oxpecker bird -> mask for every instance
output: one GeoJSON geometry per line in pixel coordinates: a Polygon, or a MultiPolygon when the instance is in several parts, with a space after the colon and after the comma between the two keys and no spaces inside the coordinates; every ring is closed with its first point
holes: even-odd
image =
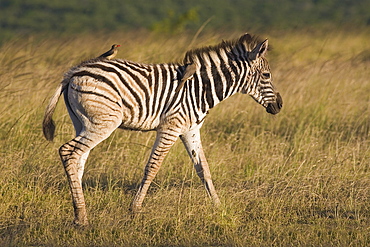
{"type": "Polygon", "coordinates": [[[100,55],[99,58],[102,58],[113,59],[116,55],[118,51],[118,49],[117,48],[121,46],[119,45],[116,44],[112,45],[111,49],[108,51],[100,55]]]}

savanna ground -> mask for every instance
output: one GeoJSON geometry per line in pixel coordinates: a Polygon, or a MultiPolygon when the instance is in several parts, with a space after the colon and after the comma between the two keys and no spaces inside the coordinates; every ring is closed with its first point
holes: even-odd
{"type": "Polygon", "coordinates": [[[87,164],[83,183],[91,226],[81,229],[72,226],[73,211],[68,185],[57,150],[65,142],[73,137],[73,129],[62,99],[54,116],[57,124],[55,143],[48,143],[42,136],[41,124],[45,107],[65,71],[82,60],[99,55],[114,43],[122,45],[117,57],[147,63],[180,61],[187,49],[217,43],[224,39],[237,38],[241,33],[204,34],[196,37],[192,34],[167,37],[144,32],[117,33],[55,39],[48,37],[21,38],[2,44],[0,48],[0,187],[0,246],[370,246],[370,240],[370,50],[368,30],[332,31],[311,31],[261,33],[261,37],[268,37],[274,49],[268,54],[275,84],[281,93],[284,101],[282,112],[275,116],[269,115],[247,95],[236,95],[211,110],[202,129],[203,142],[215,185],[222,202],[220,209],[213,207],[193,168],[190,160],[181,142],[177,142],[168,155],[144,202],[144,212],[134,219],[128,209],[142,176],[144,166],[154,140],[155,132],[144,133],[119,130],[92,151],[87,164]]]}

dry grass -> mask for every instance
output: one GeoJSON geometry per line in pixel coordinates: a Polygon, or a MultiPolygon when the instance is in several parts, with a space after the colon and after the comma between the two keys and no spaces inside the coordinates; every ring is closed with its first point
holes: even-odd
{"type": "Polygon", "coordinates": [[[0,158],[0,246],[365,246],[370,245],[370,167],[370,95],[369,70],[370,64],[369,33],[364,30],[356,33],[340,32],[325,32],[272,33],[267,35],[274,48],[269,55],[276,85],[283,96],[284,104],[282,113],[272,117],[246,95],[237,95],[219,105],[211,111],[202,129],[203,141],[216,186],[222,201],[221,209],[213,208],[201,184],[181,143],[176,143],[164,163],[145,201],[145,213],[135,218],[130,217],[128,208],[142,175],[144,165],[154,139],[154,133],[143,133],[118,130],[90,154],[84,178],[84,186],[91,226],[85,229],[77,229],[72,226],[72,205],[64,172],[57,153],[59,146],[73,136],[72,126],[63,104],[59,104],[55,117],[57,124],[57,136],[54,143],[47,143],[42,136],[41,123],[45,106],[62,75],[69,67],[84,59],[98,55],[115,43],[123,45],[117,57],[143,62],[167,62],[180,60],[186,49],[214,43],[240,34],[205,34],[192,43],[192,36],[163,37],[142,32],[108,35],[83,37],[55,39],[39,37],[12,41],[1,46],[0,69],[0,147],[2,151],[0,158]]]}

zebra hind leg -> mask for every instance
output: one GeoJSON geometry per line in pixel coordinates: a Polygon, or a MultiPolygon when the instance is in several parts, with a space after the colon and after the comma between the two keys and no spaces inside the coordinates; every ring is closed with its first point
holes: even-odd
{"type": "Polygon", "coordinates": [[[75,216],[74,223],[77,225],[88,225],[88,221],[87,217],[84,197],[80,178],[82,178],[80,163],[81,158],[84,156],[85,160],[87,157],[83,154],[89,153],[90,149],[87,139],[79,135],[70,141],[61,146],[59,150],[59,153],[64,166],[67,177],[69,184],[73,202],[75,216]]]}

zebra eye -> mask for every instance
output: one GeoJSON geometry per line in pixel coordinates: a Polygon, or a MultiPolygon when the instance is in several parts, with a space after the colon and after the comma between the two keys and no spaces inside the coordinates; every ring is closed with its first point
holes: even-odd
{"type": "Polygon", "coordinates": [[[271,74],[270,76],[270,73],[262,73],[263,77],[270,78],[271,74]]]}

